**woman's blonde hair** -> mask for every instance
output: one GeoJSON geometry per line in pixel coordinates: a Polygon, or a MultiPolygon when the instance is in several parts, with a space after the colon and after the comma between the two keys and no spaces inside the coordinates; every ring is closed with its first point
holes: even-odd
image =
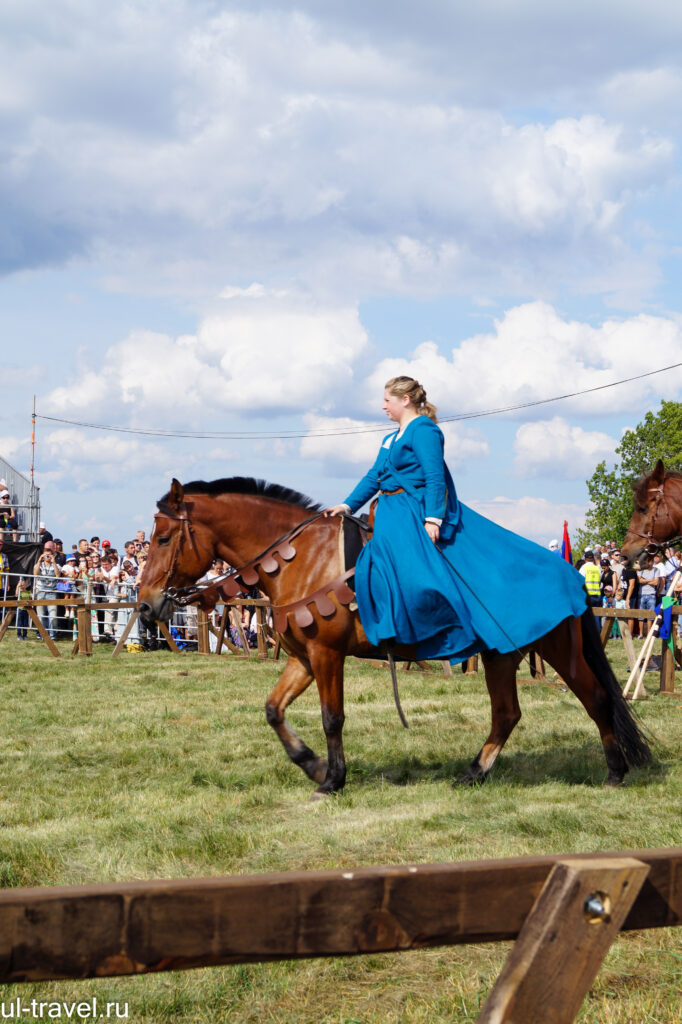
{"type": "Polygon", "coordinates": [[[407,396],[419,415],[424,415],[437,422],[436,407],[426,399],[426,392],[422,385],[414,379],[407,376],[397,376],[386,382],[385,387],[392,395],[399,397],[407,396]]]}

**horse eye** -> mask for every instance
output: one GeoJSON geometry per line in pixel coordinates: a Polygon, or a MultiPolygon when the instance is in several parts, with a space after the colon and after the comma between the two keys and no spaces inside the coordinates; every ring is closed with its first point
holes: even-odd
{"type": "Polygon", "coordinates": [[[157,538],[157,544],[160,546],[166,546],[169,542],[171,537],[167,536],[165,537],[161,537],[157,538]]]}
{"type": "Polygon", "coordinates": [[[647,512],[647,508],[645,507],[639,507],[637,511],[641,514],[643,514],[647,512]]]}

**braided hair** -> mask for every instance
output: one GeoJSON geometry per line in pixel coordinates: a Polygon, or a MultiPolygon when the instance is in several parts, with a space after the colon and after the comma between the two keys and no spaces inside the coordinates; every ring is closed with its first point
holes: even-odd
{"type": "Polygon", "coordinates": [[[407,396],[419,415],[425,415],[437,423],[436,406],[426,400],[426,392],[423,386],[413,378],[406,376],[397,376],[386,382],[385,387],[392,395],[399,397],[407,396]]]}

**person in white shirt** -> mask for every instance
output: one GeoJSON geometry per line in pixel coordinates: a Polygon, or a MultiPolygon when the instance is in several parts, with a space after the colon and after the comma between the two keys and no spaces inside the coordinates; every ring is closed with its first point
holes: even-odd
{"type": "MultiPolygon", "coordinates": [[[[120,589],[118,567],[114,565],[110,556],[105,555],[101,564],[101,571],[105,588],[105,600],[109,606],[120,601],[119,593],[120,589]]],[[[118,616],[118,609],[107,608],[105,612],[104,633],[104,638],[111,642],[115,640],[116,627],[118,616]]]]}
{"type": "Polygon", "coordinates": [[[663,551],[663,555],[660,560],[659,565],[659,571],[665,580],[664,587],[664,592],[667,592],[675,572],[682,571],[682,558],[680,558],[680,553],[675,551],[672,547],[666,547],[663,551]]]}

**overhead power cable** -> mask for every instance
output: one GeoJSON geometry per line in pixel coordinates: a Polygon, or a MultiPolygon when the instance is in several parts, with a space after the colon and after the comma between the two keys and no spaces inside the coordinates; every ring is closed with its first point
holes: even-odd
{"type": "MultiPolygon", "coordinates": [[[[284,440],[311,437],[330,437],[385,432],[386,425],[322,429],[318,430],[285,430],[278,433],[267,431],[175,431],[158,428],[134,428],[80,421],[36,413],[38,419],[72,426],[148,437],[214,440],[242,440],[279,439],[284,440]]],[[[674,364],[627,378],[585,389],[560,395],[492,409],[439,417],[439,423],[457,422],[514,412],[579,397],[608,389],[680,368],[682,361],[674,364]]]]}

